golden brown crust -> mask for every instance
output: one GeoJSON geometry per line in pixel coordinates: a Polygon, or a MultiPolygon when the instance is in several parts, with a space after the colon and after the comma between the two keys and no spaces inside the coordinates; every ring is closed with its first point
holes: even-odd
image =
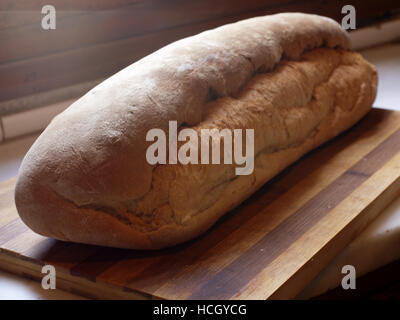
{"type": "Polygon", "coordinates": [[[21,219],[36,232],[59,239],[110,246],[146,249],[153,249],[171,245],[193,238],[206,230],[223,214],[240,203],[273,176],[304,154],[354,124],[369,110],[376,93],[376,71],[360,55],[336,48],[349,48],[348,38],[336,23],[329,19],[311,15],[297,14],[283,14],[250,19],[176,42],[147,57],[118,73],[88,93],[52,122],[31,149],[24,160],[16,187],[16,203],[21,219]],[[145,133],[154,127],[167,130],[168,120],[177,120],[179,125],[185,123],[197,130],[204,128],[255,128],[255,170],[251,176],[234,176],[232,165],[161,165],[155,168],[147,164],[145,157],[145,133]],[[211,102],[210,89],[217,99],[211,102]],[[322,46],[336,49],[315,49],[322,46]]]}

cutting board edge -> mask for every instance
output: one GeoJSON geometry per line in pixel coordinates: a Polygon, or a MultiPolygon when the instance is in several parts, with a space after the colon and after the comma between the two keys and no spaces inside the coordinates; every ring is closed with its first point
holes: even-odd
{"type": "MultiPolygon", "coordinates": [[[[131,289],[127,288],[121,291],[121,287],[113,284],[104,282],[100,280],[94,282],[81,276],[75,276],[70,274],[69,271],[59,266],[56,266],[56,289],[60,289],[89,299],[117,299],[142,300],[163,299],[161,298],[152,296],[145,293],[135,291],[131,289]]],[[[12,252],[6,250],[0,249],[3,253],[0,257],[0,270],[37,282],[41,283],[42,277],[45,275],[41,273],[42,267],[47,264],[44,262],[38,263],[32,259],[19,260],[12,252]]]]}

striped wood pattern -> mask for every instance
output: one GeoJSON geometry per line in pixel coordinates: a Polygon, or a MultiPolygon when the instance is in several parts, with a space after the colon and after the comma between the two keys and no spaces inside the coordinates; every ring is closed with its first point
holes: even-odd
{"type": "Polygon", "coordinates": [[[197,239],[173,248],[151,252],[115,249],[61,242],[34,234],[18,218],[13,201],[14,178],[0,185],[0,268],[39,280],[41,276],[40,272],[42,264],[53,264],[57,271],[57,287],[96,298],[228,299],[245,299],[292,298],[350,241],[393,199],[399,196],[400,184],[400,112],[374,109],[354,128],[306,156],[268,183],[249,199],[218,222],[209,232],[197,239]]]}

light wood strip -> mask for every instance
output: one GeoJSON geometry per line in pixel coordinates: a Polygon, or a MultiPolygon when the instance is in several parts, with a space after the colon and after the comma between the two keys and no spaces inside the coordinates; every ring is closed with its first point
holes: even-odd
{"type": "Polygon", "coordinates": [[[0,213],[1,211],[0,218],[0,237],[1,235],[1,227],[7,224],[16,218],[15,214],[16,210],[14,202],[13,191],[13,187],[15,184],[16,178],[11,178],[4,182],[0,183],[0,213]]]}

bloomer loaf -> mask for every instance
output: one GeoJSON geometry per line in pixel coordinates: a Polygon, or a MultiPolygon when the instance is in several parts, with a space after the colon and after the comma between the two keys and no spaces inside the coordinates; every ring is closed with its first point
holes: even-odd
{"type": "Polygon", "coordinates": [[[295,13],[287,13],[254,18],[217,28],[170,44],[117,73],[90,91],[53,120],[30,149],[22,163],[15,192],[16,205],[21,218],[32,230],[43,235],[63,240],[117,247],[144,249],[155,249],[173,245],[195,237],[210,228],[222,215],[242,202],[276,174],[306,153],[352,126],[369,111],[376,95],[377,76],[375,69],[358,54],[349,50],[349,38],[337,23],[325,17],[295,13]],[[167,132],[170,120],[176,120],[179,128],[192,128],[200,135],[200,129],[254,129],[254,171],[248,175],[235,175],[235,164],[168,164],[150,165],[146,159],[146,151],[151,142],[146,141],[146,133],[153,128],[159,128],[167,132]]]}

